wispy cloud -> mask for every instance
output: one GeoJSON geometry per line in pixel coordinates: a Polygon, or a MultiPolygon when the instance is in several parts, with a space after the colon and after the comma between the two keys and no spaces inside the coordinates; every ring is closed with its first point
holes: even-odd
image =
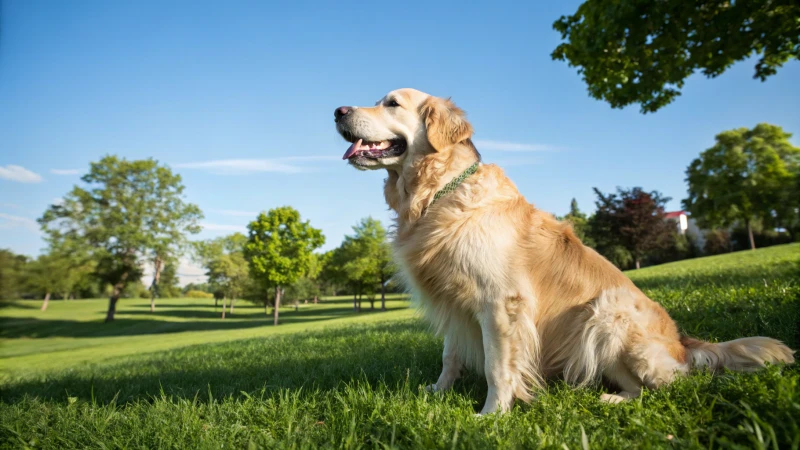
{"type": "Polygon", "coordinates": [[[246,226],[240,225],[218,224],[212,223],[204,222],[200,224],[204,230],[215,231],[241,232],[247,232],[246,226]]]}
{"type": "Polygon", "coordinates": [[[257,159],[229,159],[225,160],[217,160],[176,164],[175,167],[179,168],[198,169],[208,169],[215,172],[232,174],[236,173],[261,172],[296,173],[303,172],[304,168],[299,166],[283,163],[275,160],[257,159]]]}
{"type": "Polygon", "coordinates": [[[294,156],[284,157],[278,158],[278,160],[289,161],[340,161],[341,157],[333,155],[308,155],[306,156],[294,156]]]}
{"type": "Polygon", "coordinates": [[[39,231],[39,225],[35,220],[25,217],[1,213],[0,214],[0,229],[7,229],[22,228],[31,231],[39,231]]]}
{"type": "Polygon", "coordinates": [[[80,169],[52,169],[49,171],[53,174],[58,175],[76,175],[80,173],[80,169]]]}
{"type": "Polygon", "coordinates": [[[544,144],[536,144],[489,140],[475,140],[474,143],[479,151],[487,150],[492,151],[519,152],[529,152],[552,151],[556,150],[557,148],[553,146],[544,144]]]}
{"type": "Polygon", "coordinates": [[[540,164],[542,162],[538,160],[530,158],[513,158],[511,159],[502,159],[490,161],[504,168],[508,168],[540,164]]]}
{"type": "Polygon", "coordinates": [[[214,173],[227,174],[237,174],[262,172],[285,173],[290,174],[312,172],[317,169],[308,165],[292,163],[302,161],[333,161],[339,159],[334,156],[326,155],[320,155],[318,156],[295,156],[267,159],[228,159],[193,162],[175,164],[174,167],[178,168],[197,169],[206,169],[214,173]]]}
{"type": "Polygon", "coordinates": [[[8,165],[6,166],[0,166],[0,178],[23,183],[37,183],[42,181],[42,177],[36,173],[17,165],[8,165]]]}
{"type": "Polygon", "coordinates": [[[16,204],[12,203],[2,202],[0,202],[0,207],[12,209],[20,209],[20,206],[16,204]]]}
{"type": "Polygon", "coordinates": [[[255,211],[230,210],[220,209],[209,209],[208,212],[222,215],[240,217],[256,217],[259,213],[255,211]]]}

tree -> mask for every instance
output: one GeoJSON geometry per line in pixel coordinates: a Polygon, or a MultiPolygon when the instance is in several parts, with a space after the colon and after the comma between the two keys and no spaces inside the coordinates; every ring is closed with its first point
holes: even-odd
{"type": "Polygon", "coordinates": [[[639,269],[642,258],[649,252],[663,248],[669,244],[671,235],[674,229],[673,225],[665,220],[664,213],[664,207],[671,198],[663,197],[658,191],[646,192],[638,187],[629,190],[617,189],[617,193],[605,195],[595,187],[594,190],[598,198],[596,202],[597,208],[594,218],[597,227],[607,231],[611,239],[611,250],[616,245],[621,246],[629,252],[634,262],[636,269],[639,269]]]}
{"type": "Polygon", "coordinates": [[[18,298],[22,295],[27,271],[27,265],[29,264],[28,257],[22,255],[18,255],[7,249],[0,249],[0,299],[14,299],[18,298]]]}
{"type": "Polygon", "coordinates": [[[187,247],[187,234],[195,234],[200,232],[201,228],[198,222],[203,216],[201,211],[197,205],[185,202],[183,196],[184,187],[181,182],[181,176],[173,173],[167,167],[155,167],[153,170],[152,191],[157,194],[147,200],[151,203],[153,218],[147,225],[150,229],[150,241],[147,246],[148,259],[153,264],[153,278],[150,288],[150,311],[155,312],[155,298],[160,296],[159,287],[160,277],[165,264],[178,258],[187,247]]]}
{"type": "MultiPolygon", "coordinates": [[[[320,273],[320,277],[332,291],[335,295],[338,290],[345,287],[352,287],[351,282],[344,267],[348,260],[347,249],[345,245],[347,240],[345,237],[345,241],[338,247],[325,253],[323,257],[325,262],[320,273]]],[[[354,300],[354,309],[357,309],[357,305],[354,300]]]]}
{"type": "Polygon", "coordinates": [[[374,294],[379,284],[381,291],[382,307],[385,311],[385,285],[395,271],[391,258],[391,250],[386,238],[386,233],[380,222],[370,217],[361,220],[353,229],[354,234],[346,236],[341,245],[330,254],[328,264],[326,264],[323,276],[329,282],[348,286],[353,291],[353,303],[355,311],[360,311],[362,295],[367,294],[370,299],[372,309],[374,309],[374,294]]]}
{"type": "Polygon", "coordinates": [[[565,60],[581,74],[592,97],[605,100],[615,109],[639,102],[642,113],[653,112],[670,103],[679,95],[685,79],[698,70],[710,78],[720,75],[735,62],[760,54],[753,77],[764,81],[788,60],[800,58],[800,4],[795,0],[752,0],[748,1],[702,0],[691,2],[679,0],[645,1],[586,0],[572,16],[562,16],[552,26],[566,42],[559,44],[550,56],[555,60],[565,60]]]}
{"type": "MultiPolygon", "coordinates": [[[[355,234],[353,238],[355,244],[358,248],[360,263],[364,267],[359,270],[365,279],[365,284],[368,286],[377,282],[381,291],[381,310],[385,311],[385,287],[386,283],[396,271],[392,261],[392,254],[391,247],[387,239],[386,232],[380,221],[367,217],[360,222],[357,226],[353,227],[355,234]]],[[[374,296],[370,296],[371,309],[374,309],[374,296]]]]}
{"type": "Polygon", "coordinates": [[[50,247],[48,252],[41,255],[35,260],[29,263],[26,268],[28,274],[27,283],[29,288],[44,296],[44,300],[41,307],[41,311],[47,310],[52,294],[59,294],[63,300],[68,300],[78,285],[84,282],[85,278],[89,277],[93,269],[93,264],[87,260],[67,251],[63,248],[50,247]]]}
{"type": "Polygon", "coordinates": [[[326,254],[312,254],[311,260],[307,271],[291,285],[286,288],[285,293],[287,299],[293,300],[297,309],[299,300],[310,299],[316,304],[321,291],[321,279],[320,275],[326,258],[326,254]]]}
{"type": "Polygon", "coordinates": [[[169,259],[165,264],[160,276],[160,279],[158,283],[158,292],[160,297],[171,298],[181,297],[181,289],[179,286],[179,280],[177,271],[178,269],[178,262],[173,259],[169,259]]]}
{"type": "Polygon", "coordinates": [[[215,303],[220,296],[223,301],[222,318],[225,319],[226,309],[225,299],[230,299],[230,313],[234,313],[234,305],[237,298],[241,295],[249,276],[248,263],[244,256],[244,248],[247,238],[241,232],[213,240],[197,242],[195,244],[195,252],[200,262],[207,269],[208,282],[217,289],[215,293],[215,303]]]}
{"type": "Polygon", "coordinates": [[[594,247],[595,243],[589,233],[589,223],[586,215],[580,211],[576,199],[573,198],[570,205],[570,212],[561,219],[568,221],[572,224],[573,230],[575,234],[585,245],[594,247]]]}
{"type": "MultiPolygon", "coordinates": [[[[180,224],[193,222],[185,217],[176,217],[173,211],[183,190],[180,177],[171,173],[170,169],[151,159],[132,161],[111,156],[107,156],[97,162],[91,164],[89,173],[81,177],[86,187],[75,186],[63,199],[62,203],[51,205],[39,221],[43,230],[50,239],[68,243],[70,247],[83,247],[96,263],[96,275],[102,282],[112,285],[106,322],[113,321],[119,297],[129,283],[139,281],[142,275],[141,264],[143,258],[155,249],[174,228],[163,221],[177,220],[180,224]]],[[[195,220],[200,219],[199,210],[183,208],[195,220]]]]}
{"type": "Polygon", "coordinates": [[[45,254],[40,256],[29,265],[29,281],[34,289],[44,292],[44,299],[41,307],[41,311],[47,310],[52,293],[66,291],[70,288],[67,287],[68,281],[64,278],[68,273],[68,268],[63,260],[52,254],[45,254]]]}
{"type": "Polygon", "coordinates": [[[707,228],[728,227],[740,222],[747,230],[751,250],[756,248],[753,234],[753,220],[759,220],[770,224],[777,216],[786,216],[792,214],[798,205],[797,197],[790,201],[792,185],[795,181],[800,149],[791,145],[789,141],[791,134],[784,132],[779,126],[761,123],[751,130],[744,128],[726,131],[716,136],[716,144],[704,152],[688,166],[686,173],[689,195],[682,203],[684,209],[691,213],[701,227],[707,228]]]}
{"type": "Polygon", "coordinates": [[[302,222],[299,212],[287,206],[271,209],[268,213],[260,213],[256,219],[248,224],[248,238],[245,248],[245,257],[249,264],[252,276],[268,289],[272,288],[275,292],[274,311],[274,326],[278,324],[281,291],[283,287],[290,285],[310,269],[312,258],[312,252],[324,244],[324,237],[321,231],[310,226],[308,221],[302,222]]]}

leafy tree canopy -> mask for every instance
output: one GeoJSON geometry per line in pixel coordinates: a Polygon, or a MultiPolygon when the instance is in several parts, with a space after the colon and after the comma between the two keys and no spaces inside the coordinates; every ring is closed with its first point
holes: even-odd
{"type": "Polygon", "coordinates": [[[800,4],[795,0],[752,0],[746,1],[708,0],[689,1],[677,0],[646,1],[628,0],[586,0],[571,16],[563,16],[552,25],[566,41],[558,46],[551,55],[554,60],[565,60],[581,74],[592,97],[605,100],[615,109],[638,102],[643,113],[654,112],[673,101],[679,95],[685,79],[697,70],[709,77],[717,77],[736,62],[759,54],[754,77],[764,81],[787,61],[800,57],[800,4]]]}
{"type": "Polygon", "coordinates": [[[675,226],[664,219],[664,208],[670,197],[664,197],[657,191],[647,192],[639,187],[630,189],[617,188],[617,193],[604,194],[596,188],[593,188],[598,198],[596,202],[597,210],[593,219],[597,228],[606,232],[607,240],[604,247],[597,248],[602,254],[618,258],[618,245],[628,250],[638,270],[642,258],[652,251],[667,246],[675,226]]]}
{"type": "Polygon", "coordinates": [[[789,141],[791,135],[778,126],[762,123],[751,130],[742,128],[726,131],[717,135],[715,145],[705,151],[689,165],[686,171],[689,195],[682,203],[703,228],[728,227],[738,223],[747,226],[751,242],[751,248],[755,248],[751,222],[757,220],[768,223],[795,215],[800,202],[797,198],[791,198],[798,175],[800,163],[800,148],[794,147],[789,141]]]}
{"type": "Polygon", "coordinates": [[[49,239],[70,248],[83,247],[97,264],[96,274],[104,282],[113,287],[106,321],[113,321],[117,300],[128,283],[138,281],[142,275],[141,260],[150,252],[163,247],[168,240],[181,240],[182,233],[198,231],[197,221],[202,217],[198,207],[184,203],[181,177],[152,159],[131,161],[113,156],[107,156],[91,165],[89,173],[81,177],[86,186],[76,186],[57,204],[51,205],[39,221],[49,239]]]}
{"type": "Polygon", "coordinates": [[[245,257],[249,264],[252,276],[268,288],[275,288],[276,293],[274,325],[278,325],[278,309],[280,305],[280,288],[291,285],[311,268],[314,250],[323,245],[325,240],[321,230],[312,227],[308,221],[302,221],[299,212],[293,208],[285,206],[270,210],[268,213],[260,213],[256,219],[248,224],[248,238],[245,247],[245,257]]]}

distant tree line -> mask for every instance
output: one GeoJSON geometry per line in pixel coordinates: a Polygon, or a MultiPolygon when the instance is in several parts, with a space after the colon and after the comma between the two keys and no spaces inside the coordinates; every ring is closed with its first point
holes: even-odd
{"type": "Polygon", "coordinates": [[[248,225],[248,236],[238,233],[214,239],[194,242],[195,258],[206,270],[209,282],[199,285],[186,285],[192,295],[213,297],[216,302],[222,301],[222,317],[233,312],[236,300],[243,299],[262,304],[266,314],[272,314],[274,324],[278,324],[281,304],[288,304],[298,308],[300,303],[318,303],[322,295],[329,296],[353,294],[355,311],[360,311],[364,295],[374,310],[377,293],[381,295],[381,310],[385,310],[385,293],[399,291],[398,283],[391,283],[395,268],[391,263],[390,246],[386,232],[381,223],[371,218],[362,219],[353,229],[354,233],[346,237],[339,247],[324,253],[313,252],[325,242],[321,232],[300,219],[299,213],[291,207],[281,207],[262,213],[248,225]]]}
{"type": "Polygon", "coordinates": [[[298,308],[301,302],[318,302],[321,294],[354,293],[356,310],[361,310],[361,300],[365,294],[374,308],[375,292],[382,292],[381,305],[385,310],[385,293],[393,272],[386,232],[379,221],[368,218],[360,222],[339,248],[323,254],[316,251],[326,242],[322,232],[301,219],[299,212],[287,206],[260,213],[248,225],[248,235],[237,233],[215,239],[190,242],[187,237],[200,231],[199,220],[203,217],[200,209],[182,198],[184,189],[180,176],[152,159],[133,161],[107,156],[90,166],[90,172],[82,177],[83,185],[76,186],[57,203],[49,206],[39,221],[48,247],[35,259],[0,249],[0,299],[33,298],[44,299],[41,309],[46,310],[52,297],[63,299],[109,296],[106,321],[113,321],[119,299],[133,297],[150,298],[150,311],[155,312],[157,298],[184,296],[214,299],[215,303],[222,302],[221,318],[233,313],[236,301],[243,298],[263,304],[266,314],[272,307],[273,323],[277,326],[282,300],[298,308]],[[181,256],[190,256],[205,268],[208,282],[179,289],[177,267],[181,256]],[[152,279],[142,282],[145,263],[152,269],[152,279]]]}
{"type": "MultiPolygon", "coordinates": [[[[50,300],[108,296],[107,322],[113,320],[119,298],[134,297],[150,298],[151,311],[155,311],[157,298],[182,296],[214,298],[215,303],[222,302],[221,318],[233,313],[236,301],[243,298],[261,304],[277,325],[281,304],[317,303],[322,295],[352,295],[354,311],[361,311],[365,298],[373,310],[378,297],[383,311],[387,292],[398,291],[388,234],[379,221],[364,217],[338,247],[322,254],[318,252],[326,238],[294,209],[287,206],[260,213],[247,225],[247,234],[237,233],[211,240],[191,242],[188,237],[200,231],[201,209],[184,200],[182,178],[153,159],[133,161],[107,156],[91,165],[80,186],[76,186],[59,202],[50,206],[39,220],[48,246],[36,259],[0,249],[0,299],[41,298],[44,311],[50,300]],[[206,269],[207,282],[179,288],[177,268],[180,257],[191,257],[206,269]],[[145,263],[154,274],[145,284],[142,279],[145,263]]],[[[693,235],[680,233],[665,217],[668,196],[638,187],[605,193],[595,188],[595,212],[589,216],[580,211],[574,199],[566,217],[579,238],[621,268],[633,268],[698,256],[795,241],[800,230],[800,149],[790,143],[791,135],[775,125],[760,124],[752,129],[736,129],[717,134],[715,145],[700,154],[687,168],[688,196],[681,203],[705,233],[702,249],[693,235]]]]}

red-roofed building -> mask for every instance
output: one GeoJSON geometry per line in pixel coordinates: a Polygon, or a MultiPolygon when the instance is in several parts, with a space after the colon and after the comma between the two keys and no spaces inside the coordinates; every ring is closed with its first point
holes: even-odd
{"type": "Polygon", "coordinates": [[[685,211],[680,210],[680,211],[665,212],[665,219],[674,222],[679,233],[683,235],[691,234],[697,246],[701,249],[703,248],[705,243],[704,234],[696,224],[695,220],[689,217],[685,211]]]}

